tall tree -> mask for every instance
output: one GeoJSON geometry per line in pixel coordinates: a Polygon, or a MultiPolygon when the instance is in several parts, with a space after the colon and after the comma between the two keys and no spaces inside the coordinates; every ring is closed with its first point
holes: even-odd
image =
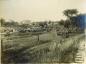
{"type": "Polygon", "coordinates": [[[67,23],[68,26],[68,23],[70,23],[71,26],[74,26],[77,25],[75,24],[77,22],[74,20],[74,17],[77,17],[78,16],[78,12],[77,9],[67,9],[63,11],[64,14],[67,17],[67,20],[69,20],[64,23],[67,23]],[[69,22],[68,22],[69,21],[69,22]]]}
{"type": "Polygon", "coordinates": [[[66,17],[70,18],[74,16],[77,16],[78,12],[77,9],[66,9],[68,10],[64,10],[63,12],[66,17]]]}

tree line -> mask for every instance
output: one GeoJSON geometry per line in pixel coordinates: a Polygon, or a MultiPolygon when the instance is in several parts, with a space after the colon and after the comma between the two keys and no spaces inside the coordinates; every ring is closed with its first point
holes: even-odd
{"type": "MultiPolygon", "coordinates": [[[[52,21],[36,22],[37,23],[32,22],[31,24],[29,23],[20,23],[13,21],[15,20],[10,20],[10,22],[6,22],[6,20],[2,18],[0,20],[1,26],[6,27],[20,27],[25,29],[26,28],[35,26],[34,27],[48,28],[49,27],[53,28],[52,27],[54,26],[52,21]]],[[[66,28],[71,28],[69,27],[74,28],[76,27],[78,29],[80,28],[78,26],[75,18],[79,16],[80,14],[77,9],[67,9],[63,11],[64,16],[65,14],[66,20],[62,19],[58,22],[56,22],[60,25],[65,27],[66,28]]],[[[30,22],[29,20],[28,22],[30,22]]],[[[24,22],[25,22],[25,21],[24,20],[24,22]]]]}

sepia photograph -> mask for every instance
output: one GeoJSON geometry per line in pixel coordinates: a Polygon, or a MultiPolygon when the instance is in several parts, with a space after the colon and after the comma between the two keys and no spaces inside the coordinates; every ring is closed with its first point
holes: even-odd
{"type": "Polygon", "coordinates": [[[86,64],[86,42],[85,38],[86,34],[86,0],[0,0],[0,47],[1,45],[0,50],[1,57],[0,64],[86,64]]]}

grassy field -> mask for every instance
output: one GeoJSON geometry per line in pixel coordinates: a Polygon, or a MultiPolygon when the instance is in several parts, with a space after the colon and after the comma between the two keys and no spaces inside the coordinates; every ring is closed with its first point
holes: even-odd
{"type": "Polygon", "coordinates": [[[67,38],[63,38],[65,39],[61,38],[63,37],[57,36],[55,32],[46,32],[48,33],[43,33],[39,34],[39,41],[38,39],[38,35],[36,34],[15,34],[15,33],[8,36],[3,36],[2,41],[3,45],[2,43],[3,47],[2,54],[2,58],[3,60],[1,61],[5,63],[3,64],[16,63],[14,64],[21,63],[25,63],[40,62],[69,62],[67,61],[72,62],[74,61],[74,58],[72,58],[75,53],[77,52],[79,41],[83,35],[79,36],[74,36],[67,38]]]}

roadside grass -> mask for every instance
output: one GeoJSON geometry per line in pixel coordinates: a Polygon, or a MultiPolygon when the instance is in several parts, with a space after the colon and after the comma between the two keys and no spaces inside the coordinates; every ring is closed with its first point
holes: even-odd
{"type": "MultiPolygon", "coordinates": [[[[3,63],[8,64],[12,62],[12,63],[16,63],[25,62],[23,63],[28,62],[32,61],[32,57],[30,57],[34,54],[30,54],[30,52],[29,51],[25,53],[23,53],[24,51],[28,49],[28,50],[33,47],[37,46],[51,42],[51,40],[46,40],[48,39],[44,40],[46,39],[40,39],[38,42],[37,37],[38,36],[34,36],[28,37],[22,36],[22,38],[16,38],[18,39],[14,38],[16,39],[9,37],[7,38],[12,38],[10,39],[12,40],[8,39],[5,41],[4,39],[3,44],[3,49],[4,49],[2,53],[2,60],[3,58],[2,62],[5,62],[3,63]]],[[[37,53],[34,55],[39,55],[37,53]]],[[[48,35],[47,34],[47,36],[48,36],[48,35]]],[[[16,37],[16,36],[15,35],[15,37],[16,37]]]]}
{"type": "MultiPolygon", "coordinates": [[[[4,64],[15,63],[15,64],[20,63],[37,62],[37,61],[39,62],[45,62],[47,61],[43,60],[43,57],[45,57],[44,60],[46,57],[46,60],[48,56],[50,56],[49,58],[53,58],[54,55],[55,57],[56,55],[57,59],[59,59],[59,62],[65,62],[69,61],[70,62],[74,60],[74,58],[71,59],[72,56],[70,55],[74,54],[74,56],[77,51],[78,47],[77,43],[78,44],[79,44],[78,42],[80,41],[75,39],[75,42],[74,39],[72,41],[71,38],[61,39],[62,41],[58,40],[59,39],[58,37],[56,41],[57,41],[56,51],[55,49],[55,51],[51,51],[49,50],[49,46],[53,44],[50,44],[51,42],[53,43],[53,39],[54,39],[52,35],[49,33],[46,34],[43,34],[39,35],[40,38],[38,42],[38,37],[37,35],[33,35],[29,36],[29,33],[27,37],[24,34],[19,36],[20,35],[15,36],[13,35],[12,37],[12,35],[8,37],[5,38],[8,38],[3,41],[3,46],[2,59],[3,59],[2,61],[4,64]],[[57,47],[59,43],[59,41],[60,41],[61,46],[59,48],[57,47]],[[53,52],[53,54],[48,55],[49,51],[50,53],[53,52]],[[60,57],[57,56],[61,55],[60,56],[60,57]],[[34,53],[31,53],[32,52],[34,53]],[[54,54],[55,53],[57,54],[54,54]],[[42,58],[42,61],[41,60],[42,58]]],[[[52,62],[52,60],[52,59],[48,61],[51,62],[52,62]]]]}

